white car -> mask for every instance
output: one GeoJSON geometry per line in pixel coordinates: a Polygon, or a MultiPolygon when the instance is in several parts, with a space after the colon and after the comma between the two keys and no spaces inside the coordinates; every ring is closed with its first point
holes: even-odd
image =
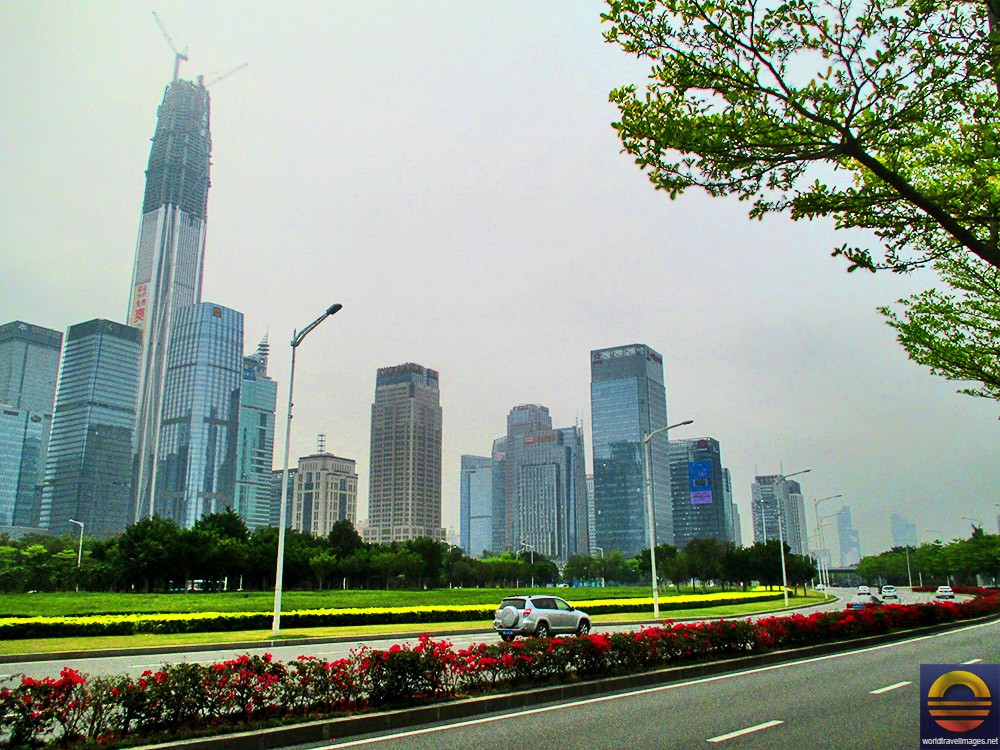
{"type": "Polygon", "coordinates": [[[938,587],[935,593],[935,599],[954,599],[955,597],[952,587],[945,585],[938,587]]]}
{"type": "Polygon", "coordinates": [[[871,594],[870,587],[866,585],[862,585],[857,588],[856,595],[859,596],[870,596],[871,594]]]}
{"type": "Polygon", "coordinates": [[[898,601],[899,597],[895,586],[890,585],[886,585],[881,587],[881,597],[886,601],[891,600],[889,599],[898,601]]]}

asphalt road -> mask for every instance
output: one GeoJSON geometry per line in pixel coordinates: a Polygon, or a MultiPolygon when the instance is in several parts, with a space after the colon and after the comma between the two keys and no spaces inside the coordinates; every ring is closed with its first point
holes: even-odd
{"type": "MultiPolygon", "coordinates": [[[[126,656],[108,656],[4,663],[0,665],[0,680],[9,676],[25,675],[36,678],[58,675],[61,669],[68,666],[88,675],[132,674],[137,675],[148,669],[156,669],[165,663],[192,662],[213,663],[235,658],[242,654],[257,654],[270,653],[275,659],[285,661],[305,655],[331,660],[347,657],[351,650],[365,646],[376,649],[386,649],[395,643],[416,642],[416,636],[382,636],[376,639],[360,638],[356,641],[290,646],[207,650],[162,654],[134,654],[126,656]]],[[[491,629],[470,634],[459,634],[440,637],[451,641],[456,650],[497,637],[491,629]]],[[[853,593],[853,589],[835,589],[830,594],[841,598],[796,611],[805,613],[818,610],[841,609],[853,593]]],[[[630,623],[623,625],[605,626],[595,625],[594,632],[611,632],[637,629],[650,623],[630,623]]],[[[901,604],[927,600],[930,595],[913,593],[907,590],[900,590],[901,604]]],[[[767,613],[750,618],[769,617],[776,613],[767,613]]],[[[661,613],[663,619],[667,619],[670,613],[661,613]]]]}
{"type": "Polygon", "coordinates": [[[410,730],[406,733],[357,739],[345,743],[301,745],[300,749],[366,748],[370,750],[511,750],[515,748],[578,748],[582,750],[661,749],[707,747],[772,750],[784,748],[866,750],[919,747],[919,665],[923,663],[1000,663],[1000,623],[994,622],[894,644],[694,680],[677,684],[410,730]]]}

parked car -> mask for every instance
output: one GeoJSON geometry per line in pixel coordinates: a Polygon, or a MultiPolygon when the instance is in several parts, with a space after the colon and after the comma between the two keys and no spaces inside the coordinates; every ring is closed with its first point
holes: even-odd
{"type": "Polygon", "coordinates": [[[886,585],[881,587],[881,595],[882,599],[887,601],[891,599],[894,600],[899,601],[899,597],[895,586],[890,585],[886,585]]]}
{"type": "Polygon", "coordinates": [[[935,593],[935,599],[954,599],[955,597],[952,587],[947,585],[943,585],[938,587],[935,593]]]}
{"type": "Polygon", "coordinates": [[[820,583],[815,586],[815,590],[819,592],[824,592],[828,589],[827,588],[825,584],[820,583]]]}
{"type": "Polygon", "coordinates": [[[517,595],[504,598],[496,611],[493,627],[503,640],[510,641],[519,635],[526,636],[546,637],[558,633],[570,633],[585,634],[589,632],[591,626],[589,614],[577,609],[561,598],[547,595],[517,595]]]}
{"type": "Polygon", "coordinates": [[[861,610],[880,606],[885,603],[878,596],[871,594],[862,594],[858,593],[847,603],[846,610],[861,610]]]}
{"type": "Polygon", "coordinates": [[[863,595],[871,595],[870,587],[866,585],[862,585],[857,588],[856,595],[860,596],[863,595]]]}

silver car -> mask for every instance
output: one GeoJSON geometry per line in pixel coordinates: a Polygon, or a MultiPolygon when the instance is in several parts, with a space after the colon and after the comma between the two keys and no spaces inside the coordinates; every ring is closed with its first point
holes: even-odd
{"type": "Polygon", "coordinates": [[[504,641],[512,641],[517,635],[543,637],[558,633],[568,633],[585,634],[590,632],[590,615],[577,609],[559,597],[544,595],[517,595],[504,598],[496,611],[493,627],[504,641]]]}

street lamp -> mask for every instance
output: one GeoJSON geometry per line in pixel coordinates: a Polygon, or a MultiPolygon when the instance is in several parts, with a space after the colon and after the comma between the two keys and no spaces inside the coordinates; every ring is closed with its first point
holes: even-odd
{"type": "MultiPolygon", "coordinates": [[[[843,510],[827,515],[817,520],[817,527],[820,539],[821,546],[825,549],[825,536],[823,533],[823,529],[827,524],[825,522],[829,519],[837,517],[843,514],[843,510]]],[[[828,590],[830,586],[829,566],[827,566],[826,573],[826,580],[825,584],[828,590]]]]}
{"type": "Polygon", "coordinates": [[[77,562],[76,591],[79,592],[79,585],[80,571],[82,560],[82,550],[84,529],[85,523],[71,518],[68,522],[79,526],[79,534],[78,549],[77,562]]]}
{"type": "Polygon", "coordinates": [[[643,439],[644,447],[644,477],[647,529],[650,546],[651,572],[653,603],[653,611],[654,619],[659,619],[659,611],[658,588],[655,553],[655,529],[653,507],[652,487],[651,448],[650,442],[654,436],[662,432],[667,432],[671,429],[682,426],[692,424],[694,420],[686,420],[681,422],[656,429],[645,435],[643,439]]]}
{"type": "MultiPolygon", "coordinates": [[[[825,550],[825,544],[820,526],[820,520],[818,514],[819,505],[828,500],[844,497],[841,493],[834,495],[814,500],[814,515],[816,518],[816,528],[819,542],[822,548],[825,550]]],[[[822,573],[823,564],[820,562],[820,571],[821,583],[823,578],[822,573]]],[[[825,581],[825,585],[828,590],[829,587],[829,581],[825,581]]],[[[826,591],[824,598],[828,598],[828,591],[826,591]]]]}
{"type": "MultiPolygon", "coordinates": [[[[778,502],[777,492],[775,494],[776,505],[778,512],[779,538],[779,544],[782,575],[782,585],[784,597],[784,606],[788,607],[787,575],[784,548],[782,517],[780,502],[778,502]]],[[[812,469],[804,469],[792,473],[779,475],[779,479],[774,484],[775,488],[790,477],[799,475],[810,472],[812,469]]]]}
{"type": "Polygon", "coordinates": [[[286,424],[285,446],[280,505],[279,510],[279,530],[275,582],[274,609],[272,627],[272,637],[277,637],[280,632],[281,604],[286,522],[287,492],[291,424],[292,418],[293,395],[296,349],[310,332],[326,319],[340,311],[344,305],[337,303],[330,306],[322,315],[299,332],[293,331],[293,337],[291,341],[291,362],[289,380],[289,391],[286,424]]]}

